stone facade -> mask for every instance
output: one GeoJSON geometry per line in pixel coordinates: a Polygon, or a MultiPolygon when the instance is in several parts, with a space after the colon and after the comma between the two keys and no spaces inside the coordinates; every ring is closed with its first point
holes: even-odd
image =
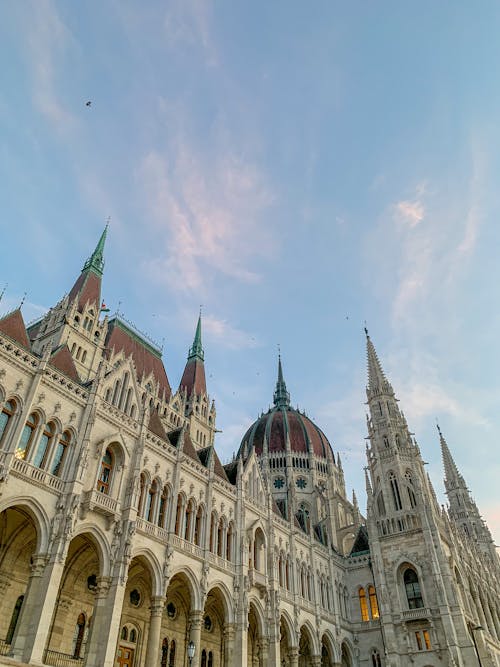
{"type": "Polygon", "coordinates": [[[500,666],[499,563],[491,538],[440,433],[450,508],[439,507],[418,449],[367,335],[368,374],[367,518],[362,517],[355,497],[347,499],[341,463],[323,433],[303,414],[291,408],[280,362],[273,407],[248,430],[233,461],[223,467],[215,450],[216,410],[206,388],[200,319],[179,389],[172,391],[158,348],[120,315],[104,318],[100,292],[105,232],[72,289],[43,319],[26,329],[19,310],[0,319],[0,650],[8,664],[107,667],[172,667],[189,665],[188,644],[194,643],[193,667],[247,666],[258,667],[375,667],[500,666]]]}

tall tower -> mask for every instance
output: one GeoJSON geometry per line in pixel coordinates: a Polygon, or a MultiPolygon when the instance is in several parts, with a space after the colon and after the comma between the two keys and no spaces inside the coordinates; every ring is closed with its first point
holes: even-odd
{"type": "Polygon", "coordinates": [[[214,401],[211,402],[207,392],[204,362],[204,353],[201,335],[201,314],[200,312],[196,328],[193,344],[189,350],[187,361],[179,386],[179,391],[185,393],[185,415],[189,418],[191,438],[198,450],[213,444],[213,438],[215,431],[215,422],[216,414],[214,401]]]}
{"type": "Polygon", "coordinates": [[[392,387],[383,371],[371,339],[366,331],[368,371],[367,397],[369,410],[367,455],[369,475],[366,480],[368,500],[367,523],[373,570],[380,606],[380,616],[387,658],[387,665],[391,667],[405,667],[414,662],[419,665],[438,664],[461,666],[472,665],[475,658],[464,617],[458,605],[444,538],[445,526],[417,444],[410,431],[392,387]]]}
{"type": "Polygon", "coordinates": [[[449,504],[449,516],[461,529],[467,537],[474,541],[483,552],[496,559],[495,548],[491,534],[480,514],[478,508],[471,495],[463,477],[459,472],[445,439],[438,424],[438,429],[445,475],[444,482],[449,504]]]}
{"type": "Polygon", "coordinates": [[[107,316],[100,322],[101,306],[101,284],[104,266],[104,248],[108,226],[106,225],[94,251],[85,263],[80,275],[69,292],[57,305],[50,309],[44,318],[32,326],[28,331],[32,344],[33,351],[42,355],[49,347],[52,351],[65,346],[69,348],[80,379],[84,381],[91,379],[95,374],[102,356],[107,329],[107,316]]]}

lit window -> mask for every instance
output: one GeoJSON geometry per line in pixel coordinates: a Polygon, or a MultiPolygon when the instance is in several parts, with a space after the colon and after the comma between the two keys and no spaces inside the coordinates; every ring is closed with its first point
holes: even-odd
{"type": "Polygon", "coordinates": [[[113,458],[112,454],[109,449],[107,449],[102,459],[101,463],[101,467],[99,477],[97,484],[97,490],[102,493],[107,494],[109,493],[112,472],[113,466],[113,458]]]}
{"type": "Polygon", "coordinates": [[[35,414],[31,414],[28,419],[23,429],[18,447],[16,449],[15,456],[19,459],[25,459],[27,452],[32,441],[35,430],[38,422],[38,418],[35,414]]]}
{"type": "Polygon", "coordinates": [[[370,603],[371,616],[374,620],[379,618],[379,614],[378,603],[376,593],[374,586],[370,585],[368,588],[369,599],[370,603]]]}
{"type": "Polygon", "coordinates": [[[430,636],[428,631],[424,629],[423,634],[426,650],[430,650],[431,648],[430,636]]]}
{"type": "Polygon", "coordinates": [[[360,605],[361,617],[362,621],[365,622],[369,621],[368,607],[367,602],[365,589],[360,587],[359,592],[359,601],[360,605]]]}

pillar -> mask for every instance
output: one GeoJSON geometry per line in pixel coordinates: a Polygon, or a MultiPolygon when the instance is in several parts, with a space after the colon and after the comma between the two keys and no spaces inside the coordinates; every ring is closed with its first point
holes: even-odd
{"type": "Polygon", "coordinates": [[[120,623],[125,592],[126,582],[122,582],[118,576],[111,579],[103,578],[99,580],[90,635],[88,640],[84,664],[89,667],[113,667],[120,628],[120,623]]]}
{"type": "Polygon", "coordinates": [[[195,648],[195,653],[191,667],[199,667],[201,658],[201,630],[203,614],[203,611],[197,610],[192,610],[189,616],[189,641],[193,641],[195,648]]]}
{"type": "Polygon", "coordinates": [[[43,655],[45,651],[64,567],[64,563],[58,562],[54,556],[48,564],[46,555],[33,555],[32,570],[20,616],[12,644],[12,654],[15,659],[26,663],[33,662],[42,663],[43,655]]]}
{"type": "Polygon", "coordinates": [[[288,652],[289,663],[290,667],[298,667],[299,663],[299,648],[297,647],[291,647],[288,652]]]}
{"type": "Polygon", "coordinates": [[[321,667],[322,658],[321,655],[312,655],[311,658],[311,663],[312,667],[321,667]]]}
{"type": "Polygon", "coordinates": [[[258,664],[262,667],[267,667],[270,665],[269,658],[269,641],[266,637],[258,641],[259,655],[259,659],[258,664]]]}
{"type": "Polygon", "coordinates": [[[235,647],[236,627],[234,623],[226,623],[223,630],[224,636],[224,645],[225,649],[224,658],[224,667],[232,667],[237,663],[235,659],[235,647]]]}
{"type": "Polygon", "coordinates": [[[161,633],[162,614],[165,604],[165,599],[162,597],[154,597],[151,599],[150,620],[147,644],[145,664],[153,666],[159,664],[160,637],[161,633]]]}

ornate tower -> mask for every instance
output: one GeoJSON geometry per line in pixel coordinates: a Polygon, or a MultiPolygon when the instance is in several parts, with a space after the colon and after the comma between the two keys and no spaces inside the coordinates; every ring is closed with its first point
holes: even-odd
{"type": "Polygon", "coordinates": [[[101,283],[104,266],[104,247],[108,229],[107,224],[94,251],[84,264],[82,271],[69,293],[57,305],[50,309],[44,318],[30,327],[29,332],[33,351],[39,354],[45,353],[49,347],[51,351],[67,346],[69,349],[79,376],[83,381],[91,379],[95,375],[104,350],[104,342],[107,331],[107,317],[100,321],[101,305],[101,283]]]}
{"type": "Polygon", "coordinates": [[[444,482],[449,504],[448,512],[450,519],[458,525],[468,538],[472,539],[484,553],[496,558],[495,548],[491,534],[480,514],[477,506],[471,496],[463,477],[459,472],[450,451],[447,443],[438,424],[438,429],[445,475],[444,482]]]}
{"type": "Polygon", "coordinates": [[[216,411],[214,401],[211,402],[207,392],[204,362],[204,353],[201,335],[201,313],[197,323],[193,344],[189,350],[187,361],[179,386],[179,391],[185,393],[185,414],[189,419],[191,439],[198,449],[212,445],[215,428],[216,411]]]}
{"type": "Polygon", "coordinates": [[[367,396],[369,409],[367,454],[369,475],[366,480],[368,500],[367,523],[374,578],[379,597],[380,615],[388,667],[403,667],[416,661],[420,665],[442,660],[446,664],[457,667],[472,664],[475,659],[464,616],[457,603],[446,543],[446,528],[429,479],[425,471],[419,448],[409,429],[392,387],[384,373],[369,335],[366,330],[368,373],[367,396]]]}

